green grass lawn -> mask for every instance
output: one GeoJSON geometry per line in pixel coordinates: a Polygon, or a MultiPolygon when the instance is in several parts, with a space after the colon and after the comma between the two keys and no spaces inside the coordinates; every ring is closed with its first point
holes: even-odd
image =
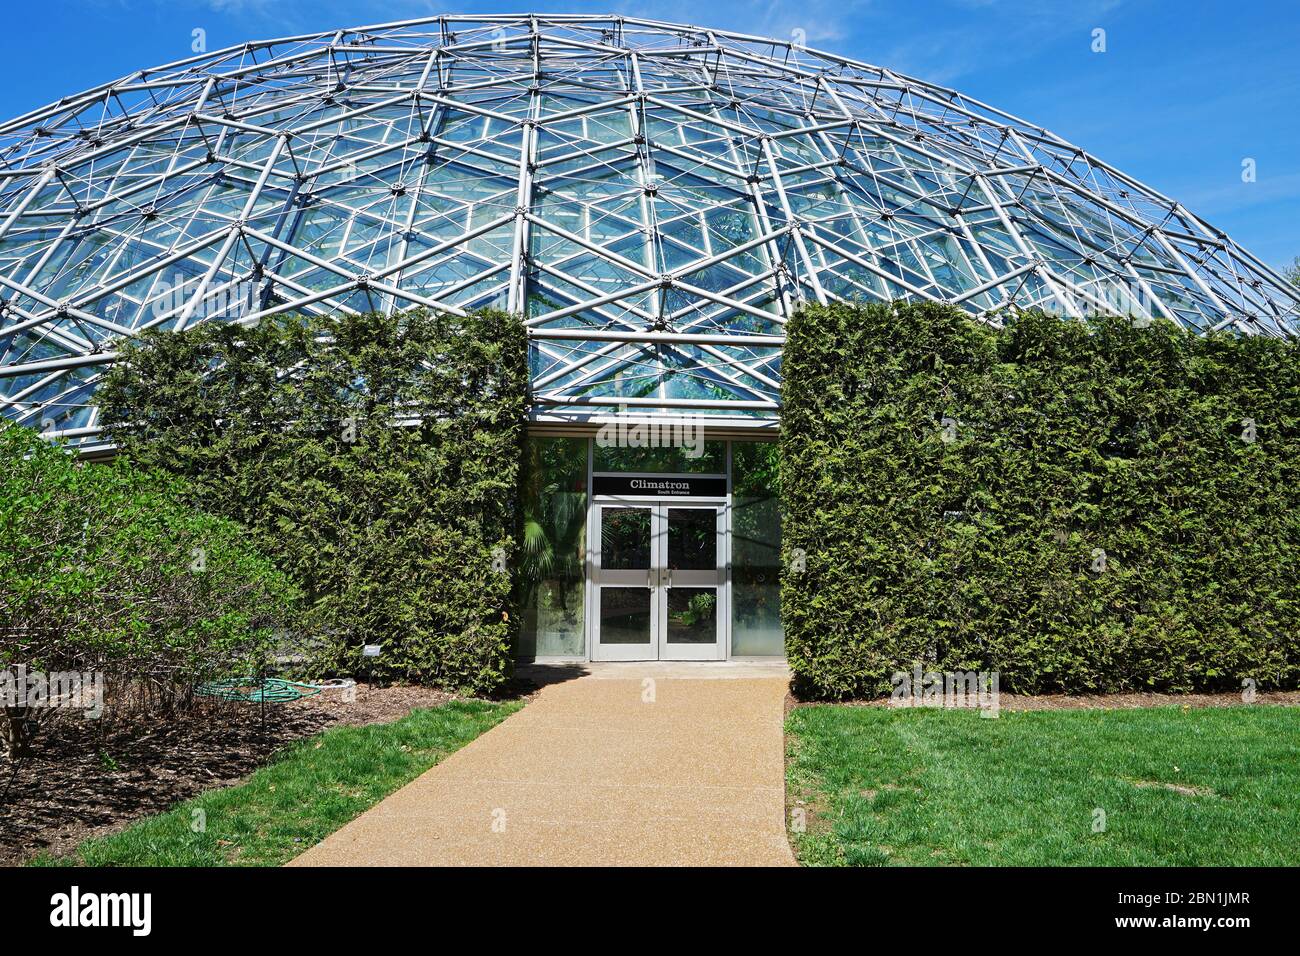
{"type": "Polygon", "coordinates": [[[415,711],[395,723],[333,729],[291,745],[276,762],[257,771],[244,784],[206,793],[112,835],[83,842],[72,859],[37,859],[36,864],[107,866],[187,866],[278,865],[289,861],[521,707],[517,702],[454,701],[439,707],[415,711]]]}
{"type": "Polygon", "coordinates": [[[1300,709],[1266,706],[1228,708],[1003,712],[998,719],[981,719],[975,711],[910,710],[826,705],[795,709],[787,720],[789,799],[807,801],[807,832],[791,834],[800,862],[811,865],[1295,865],[1300,862],[1300,709]],[[1104,832],[1093,832],[1098,808],[1106,813],[1104,832]]]}

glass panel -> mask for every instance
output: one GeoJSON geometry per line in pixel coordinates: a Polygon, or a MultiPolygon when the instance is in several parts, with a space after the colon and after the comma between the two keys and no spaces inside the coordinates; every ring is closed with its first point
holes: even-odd
{"type": "Polygon", "coordinates": [[[672,587],[667,590],[668,611],[666,641],[671,644],[711,644],[717,642],[717,594],[715,588],[672,587]]]}
{"type": "Polygon", "coordinates": [[[594,470],[598,472],[623,472],[725,474],[725,441],[704,441],[696,430],[689,428],[672,429],[668,426],[658,426],[621,424],[605,426],[597,436],[594,454],[594,470]],[[650,440],[656,442],[657,447],[649,447],[650,440]]]}
{"type": "Polygon", "coordinates": [[[732,442],[733,490],[732,541],[732,656],[784,656],[784,647],[780,616],[780,571],[781,517],[779,502],[779,446],[775,443],[732,442]]]}
{"type": "Polygon", "coordinates": [[[600,607],[599,616],[599,639],[601,644],[649,644],[651,640],[651,589],[638,587],[602,587],[598,589],[600,607]]]}
{"type": "Polygon", "coordinates": [[[606,570],[646,570],[650,569],[651,513],[649,508],[602,508],[601,541],[601,567],[606,570]]]}
{"type": "Polygon", "coordinates": [[[523,542],[519,585],[522,622],[518,657],[528,659],[538,656],[585,656],[584,617],[584,573],[587,497],[586,492],[587,438],[529,438],[525,451],[523,503],[523,542]]]}
{"type": "Polygon", "coordinates": [[[668,568],[680,570],[715,570],[717,566],[717,509],[688,509],[668,508],[668,568]]]}

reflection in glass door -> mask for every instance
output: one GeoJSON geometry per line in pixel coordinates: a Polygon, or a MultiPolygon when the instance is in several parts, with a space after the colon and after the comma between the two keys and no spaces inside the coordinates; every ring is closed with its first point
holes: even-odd
{"type": "Polygon", "coordinates": [[[647,660],[656,657],[656,612],[655,601],[657,574],[652,562],[653,528],[656,516],[653,507],[600,506],[599,543],[597,554],[596,621],[598,640],[598,660],[647,660]]]}
{"type": "Polygon", "coordinates": [[[663,506],[663,518],[666,529],[666,551],[659,597],[662,614],[660,659],[715,659],[720,657],[718,617],[719,605],[719,510],[716,506],[700,507],[681,507],[663,506]]]}
{"type": "Polygon", "coordinates": [[[595,586],[595,660],[720,660],[726,655],[720,618],[722,599],[723,564],[721,560],[722,509],[719,505],[603,504],[597,506],[599,538],[593,556],[593,579],[595,586]]]}

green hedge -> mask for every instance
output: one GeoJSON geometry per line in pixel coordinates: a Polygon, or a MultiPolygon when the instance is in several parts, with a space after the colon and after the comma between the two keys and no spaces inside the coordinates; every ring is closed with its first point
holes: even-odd
{"type": "Polygon", "coordinates": [[[782,496],[784,511],[783,621],[796,690],[806,696],[843,697],[886,692],[892,673],[920,664],[936,670],[998,670],[1002,689],[1016,692],[1239,689],[1247,678],[1261,687],[1295,686],[1300,664],[1300,347],[1294,342],[1226,335],[1193,336],[1164,321],[1146,324],[1115,318],[1071,322],[1040,314],[1021,314],[1000,331],[975,323],[953,307],[901,304],[809,307],[790,323],[783,367],[782,496]]]}
{"type": "Polygon", "coordinates": [[[500,686],[509,675],[514,627],[510,572],[518,542],[519,490],[527,369],[524,331],[518,319],[496,311],[461,317],[414,312],[268,320],[253,328],[211,323],[180,333],[149,333],[126,345],[97,396],[109,436],[130,459],[189,477],[207,508],[246,524],[308,596],[307,628],[320,637],[315,666],[325,672],[424,681],[484,694],[500,686]],[[366,643],[383,646],[378,659],[360,656],[366,643]]]}

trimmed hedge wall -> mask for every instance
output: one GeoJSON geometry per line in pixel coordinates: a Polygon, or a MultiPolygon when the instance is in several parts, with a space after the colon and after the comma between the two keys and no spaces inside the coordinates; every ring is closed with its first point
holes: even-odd
{"type": "Polygon", "coordinates": [[[1122,318],[1072,322],[1041,314],[1021,314],[1000,331],[975,323],[954,307],[902,303],[808,307],[790,323],[783,364],[782,491],[784,514],[783,624],[797,693],[814,697],[866,696],[888,691],[892,673],[920,664],[932,670],[998,670],[1003,690],[1028,693],[1240,689],[1248,678],[1259,687],[1294,687],[1300,669],[1300,346],[1293,342],[1225,335],[1193,336],[1164,321],[1141,326],[1122,318]]]}
{"type": "Polygon", "coordinates": [[[318,671],[429,682],[483,694],[500,686],[510,674],[515,621],[510,574],[519,540],[519,479],[528,370],[523,326],[518,318],[497,311],[461,317],[413,312],[267,320],[253,328],[211,322],[180,333],[148,333],[126,345],[97,395],[109,436],[133,462],[187,476],[206,508],[250,526],[282,569],[301,585],[309,602],[307,628],[322,638],[314,651],[318,671]],[[360,656],[366,643],[383,646],[378,659],[360,656]]]}

